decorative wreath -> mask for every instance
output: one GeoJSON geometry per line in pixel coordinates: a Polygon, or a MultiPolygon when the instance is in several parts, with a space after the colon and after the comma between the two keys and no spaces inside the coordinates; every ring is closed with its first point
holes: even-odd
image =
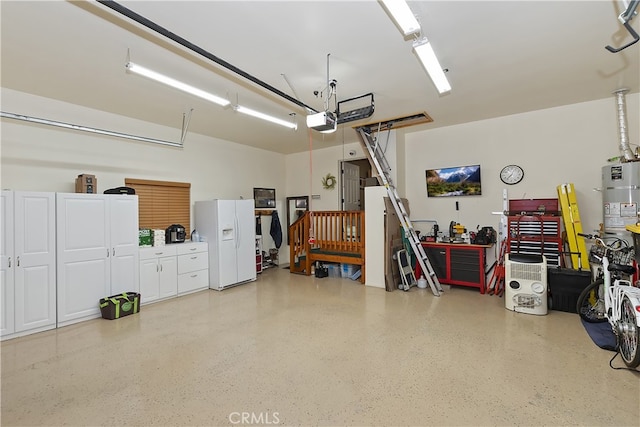
{"type": "Polygon", "coordinates": [[[336,178],[330,173],[329,173],[324,177],[322,179],[322,184],[324,189],[329,189],[329,190],[334,188],[336,184],[336,178]]]}

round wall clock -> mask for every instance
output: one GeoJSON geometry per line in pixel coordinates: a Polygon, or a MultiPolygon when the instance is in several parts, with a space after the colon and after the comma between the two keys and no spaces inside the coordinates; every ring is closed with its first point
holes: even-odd
{"type": "Polygon", "coordinates": [[[508,165],[503,167],[500,173],[500,178],[505,184],[512,185],[519,183],[524,178],[524,172],[521,166],[515,165],[508,165]]]}

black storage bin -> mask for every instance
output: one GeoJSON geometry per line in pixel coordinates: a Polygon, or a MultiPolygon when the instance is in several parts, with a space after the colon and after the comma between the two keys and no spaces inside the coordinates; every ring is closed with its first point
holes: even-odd
{"type": "Polygon", "coordinates": [[[583,271],[557,267],[559,268],[548,268],[548,281],[550,297],[550,308],[553,310],[576,313],[576,306],[579,295],[592,281],[591,272],[583,270],[583,271]]]}
{"type": "Polygon", "coordinates": [[[99,304],[101,311],[102,318],[111,320],[119,318],[139,312],[140,304],[140,294],[133,292],[127,292],[100,299],[99,304]]]}
{"type": "Polygon", "coordinates": [[[314,274],[316,278],[323,278],[328,277],[328,268],[322,264],[318,262],[315,266],[314,270],[314,274]]]}

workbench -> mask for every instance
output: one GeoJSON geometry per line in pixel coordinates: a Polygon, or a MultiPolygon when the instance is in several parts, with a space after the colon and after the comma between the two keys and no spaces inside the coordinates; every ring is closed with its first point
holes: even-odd
{"type": "MultiPolygon", "coordinates": [[[[460,243],[450,243],[422,242],[422,245],[434,271],[440,282],[440,283],[478,288],[481,294],[485,294],[487,275],[495,265],[494,261],[489,267],[487,264],[487,249],[494,248],[493,244],[487,245],[483,245],[460,243]]],[[[416,278],[420,278],[421,270],[419,263],[416,264],[416,278]]]]}

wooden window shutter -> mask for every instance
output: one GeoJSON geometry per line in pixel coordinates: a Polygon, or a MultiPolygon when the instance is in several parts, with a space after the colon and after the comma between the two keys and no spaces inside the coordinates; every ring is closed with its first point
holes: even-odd
{"type": "Polygon", "coordinates": [[[190,183],[146,180],[129,178],[125,178],[125,186],[134,188],[139,200],[139,228],[164,229],[173,224],[179,224],[185,227],[188,235],[191,229],[190,220],[190,183]]]}

